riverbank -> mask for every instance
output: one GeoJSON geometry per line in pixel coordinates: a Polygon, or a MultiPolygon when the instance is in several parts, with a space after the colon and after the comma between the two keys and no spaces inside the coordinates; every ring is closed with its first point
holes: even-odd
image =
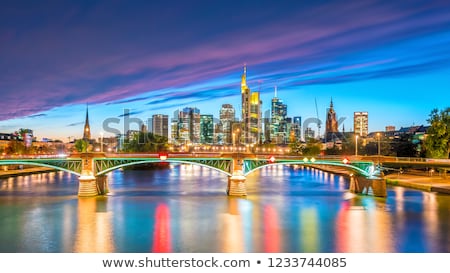
{"type": "Polygon", "coordinates": [[[450,177],[443,177],[438,175],[432,176],[417,175],[405,174],[401,174],[395,173],[397,174],[390,174],[385,176],[386,183],[390,185],[397,186],[401,186],[421,190],[431,192],[435,192],[439,193],[450,194],[450,177]]]}
{"type": "Polygon", "coordinates": [[[8,170],[0,170],[0,178],[6,178],[15,176],[28,175],[40,173],[49,172],[55,171],[55,169],[43,167],[31,167],[29,168],[20,169],[8,170]]]}
{"type": "MultiPolygon", "coordinates": [[[[424,191],[441,193],[444,194],[450,194],[450,177],[446,177],[438,175],[430,176],[425,175],[402,173],[403,174],[396,173],[394,174],[390,174],[383,177],[388,185],[405,187],[424,191]]],[[[316,166],[310,166],[310,167],[337,174],[349,177],[351,172],[347,169],[331,166],[316,166]]]]}

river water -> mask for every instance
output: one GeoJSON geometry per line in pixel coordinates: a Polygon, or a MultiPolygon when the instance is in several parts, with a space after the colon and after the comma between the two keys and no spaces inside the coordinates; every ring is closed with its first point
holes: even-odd
{"type": "Polygon", "coordinates": [[[131,252],[135,253],[162,252],[207,253],[230,252],[389,252],[450,252],[450,196],[397,187],[389,187],[387,198],[351,194],[347,192],[349,184],[347,178],[318,170],[283,166],[270,166],[252,174],[247,179],[248,196],[244,198],[226,196],[227,177],[211,169],[189,165],[171,165],[170,168],[153,170],[118,170],[108,174],[110,193],[104,197],[82,198],[77,197],[78,184],[77,177],[63,172],[54,172],[0,179],[0,252],[131,252]]]}

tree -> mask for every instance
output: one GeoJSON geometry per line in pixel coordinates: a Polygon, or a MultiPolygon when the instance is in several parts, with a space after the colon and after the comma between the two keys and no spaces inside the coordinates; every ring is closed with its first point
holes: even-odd
{"type": "Polygon", "coordinates": [[[80,139],[78,139],[75,143],[74,145],[76,150],[79,152],[87,152],[88,144],[89,144],[86,140],[80,139]]]}
{"type": "Polygon", "coordinates": [[[305,147],[303,147],[303,149],[302,154],[306,156],[316,156],[320,154],[321,150],[321,144],[319,140],[312,138],[308,138],[310,139],[307,139],[305,147]]]}
{"type": "Polygon", "coordinates": [[[444,110],[440,111],[434,108],[430,114],[430,118],[427,120],[430,124],[430,127],[427,132],[427,135],[424,142],[424,148],[426,151],[426,156],[430,158],[449,158],[450,148],[450,107],[448,107],[444,110]]]}
{"type": "Polygon", "coordinates": [[[143,132],[139,132],[138,134],[134,135],[132,139],[125,144],[123,150],[126,152],[152,152],[167,151],[168,147],[168,141],[166,137],[155,135],[151,133],[143,132]]]}
{"type": "Polygon", "coordinates": [[[7,154],[19,154],[21,155],[26,153],[26,148],[22,141],[15,140],[11,140],[5,150],[7,154]]]}

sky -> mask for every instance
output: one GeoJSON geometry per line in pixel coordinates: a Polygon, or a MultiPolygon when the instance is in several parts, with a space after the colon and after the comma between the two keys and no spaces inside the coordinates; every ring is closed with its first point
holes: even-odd
{"type": "Polygon", "coordinates": [[[217,118],[222,103],[231,103],[240,117],[240,80],[246,63],[248,85],[252,91],[261,91],[264,111],[269,110],[276,85],[279,97],[288,105],[288,116],[301,116],[303,120],[318,117],[324,122],[331,98],[338,118],[343,118],[346,132],[353,129],[353,111],[369,112],[369,131],[383,131],[388,124],[397,128],[425,124],[431,111],[450,107],[450,1],[243,1],[137,1],[38,1],[8,0],[0,2],[0,133],[10,133],[22,128],[31,128],[38,139],[45,137],[66,141],[82,137],[86,107],[88,103],[92,137],[100,137],[105,123],[115,118],[120,120],[115,126],[122,132],[126,127],[126,117],[146,120],[154,114],[168,114],[171,118],[176,110],[185,107],[198,107],[202,114],[212,114],[217,118]]]}

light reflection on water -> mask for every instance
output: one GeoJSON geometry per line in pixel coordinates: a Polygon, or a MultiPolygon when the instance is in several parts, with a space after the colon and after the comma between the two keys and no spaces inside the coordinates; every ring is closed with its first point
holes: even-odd
{"type": "Polygon", "coordinates": [[[412,190],[399,187],[389,188],[387,199],[347,194],[348,180],[341,176],[316,170],[278,166],[270,166],[250,175],[247,181],[248,196],[244,198],[225,196],[227,178],[216,171],[192,165],[171,165],[168,169],[152,170],[116,171],[108,175],[111,193],[107,197],[77,198],[78,183],[76,177],[62,172],[48,173],[16,177],[0,180],[0,252],[252,252],[450,252],[450,196],[412,190]]]}

